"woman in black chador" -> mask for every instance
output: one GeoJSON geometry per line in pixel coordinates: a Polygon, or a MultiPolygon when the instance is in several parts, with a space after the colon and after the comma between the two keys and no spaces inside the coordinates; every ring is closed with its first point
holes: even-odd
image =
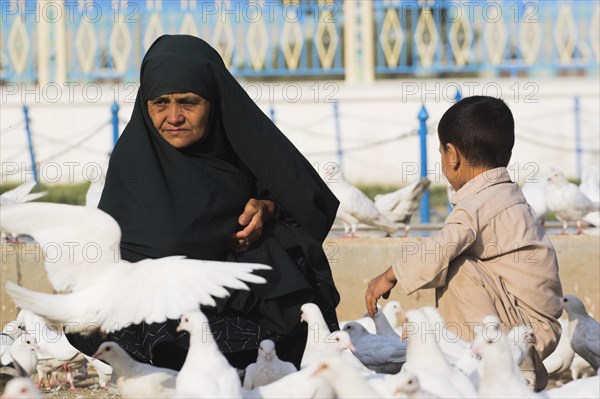
{"type": "MultiPolygon", "coordinates": [[[[232,365],[241,368],[254,361],[260,340],[267,338],[275,340],[280,357],[299,365],[305,344],[307,325],[300,323],[300,305],[312,301],[320,307],[330,328],[338,329],[335,309],[339,299],[322,245],[336,214],[338,202],[308,162],[262,112],[228,71],[218,53],[203,40],[190,35],[160,36],[147,53],[141,65],[141,82],[131,119],[118,142],[111,157],[105,186],[99,207],[116,219],[122,230],[121,252],[124,259],[133,262],[143,259],[179,255],[198,259],[265,263],[274,269],[263,273],[268,283],[252,286],[250,291],[235,291],[215,308],[203,308],[210,321],[210,326],[220,348],[232,365]]],[[[188,335],[174,332],[178,321],[172,320],[162,324],[129,326],[110,336],[137,359],[165,367],[180,368],[187,352],[188,335]]]]}

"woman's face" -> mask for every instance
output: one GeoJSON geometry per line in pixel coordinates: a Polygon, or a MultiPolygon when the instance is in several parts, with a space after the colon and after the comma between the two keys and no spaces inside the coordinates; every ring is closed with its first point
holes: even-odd
{"type": "Polygon", "coordinates": [[[200,140],[205,136],[210,112],[210,103],[200,96],[194,93],[175,93],[162,95],[147,102],[148,110],[151,119],[155,127],[161,136],[170,144],[176,148],[184,148],[189,146],[200,140]]]}

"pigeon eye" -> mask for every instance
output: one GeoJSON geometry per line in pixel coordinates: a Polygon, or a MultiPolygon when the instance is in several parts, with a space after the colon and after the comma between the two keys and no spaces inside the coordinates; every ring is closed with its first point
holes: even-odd
{"type": "Polygon", "coordinates": [[[106,350],[107,352],[111,350],[111,347],[107,347],[106,350]]]}
{"type": "Polygon", "coordinates": [[[24,388],[21,388],[20,393],[24,394],[28,392],[28,389],[26,387],[22,387],[24,388]]]}
{"type": "Polygon", "coordinates": [[[411,379],[409,379],[408,382],[409,385],[413,384],[413,380],[411,379]]]}

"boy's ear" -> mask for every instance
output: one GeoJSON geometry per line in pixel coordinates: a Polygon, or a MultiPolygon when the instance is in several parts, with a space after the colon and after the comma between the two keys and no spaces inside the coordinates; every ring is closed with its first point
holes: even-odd
{"type": "Polygon", "coordinates": [[[455,145],[451,143],[447,143],[446,146],[446,151],[448,158],[449,163],[455,171],[459,168],[462,159],[462,155],[460,151],[455,145]]]}

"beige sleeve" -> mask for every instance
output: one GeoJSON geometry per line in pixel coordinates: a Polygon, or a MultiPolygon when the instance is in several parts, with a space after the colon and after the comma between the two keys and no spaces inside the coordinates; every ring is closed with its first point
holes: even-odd
{"type": "Polygon", "coordinates": [[[463,209],[455,209],[448,217],[442,229],[436,234],[416,242],[404,242],[399,256],[392,267],[398,282],[406,293],[410,294],[419,289],[440,287],[446,283],[447,270],[450,262],[470,247],[475,240],[477,232],[475,218],[463,209]]]}

